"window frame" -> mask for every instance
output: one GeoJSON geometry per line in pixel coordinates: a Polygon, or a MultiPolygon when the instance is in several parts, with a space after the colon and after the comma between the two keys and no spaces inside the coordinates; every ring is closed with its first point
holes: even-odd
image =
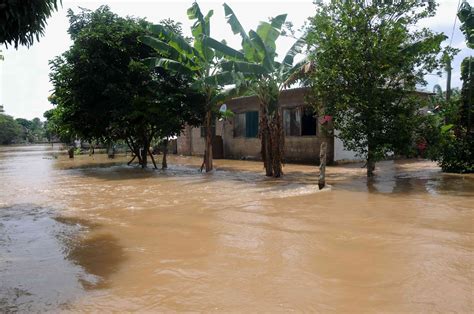
{"type": "Polygon", "coordinates": [[[318,121],[317,116],[313,116],[315,124],[315,127],[314,134],[311,134],[303,135],[303,119],[305,111],[309,109],[309,110],[313,109],[309,106],[296,106],[294,107],[286,107],[282,108],[283,110],[283,125],[284,133],[285,137],[317,137],[318,135],[318,121]],[[285,112],[289,112],[287,111],[294,111],[297,119],[299,118],[298,128],[299,134],[297,135],[291,135],[291,125],[289,129],[286,123],[287,119],[285,119],[285,112]],[[286,134],[288,129],[290,130],[290,134],[286,134]]]}

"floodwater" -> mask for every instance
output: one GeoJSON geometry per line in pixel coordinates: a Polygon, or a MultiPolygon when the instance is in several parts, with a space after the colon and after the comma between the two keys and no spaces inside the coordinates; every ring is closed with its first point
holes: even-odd
{"type": "Polygon", "coordinates": [[[473,311],[474,215],[474,176],[442,174],[435,164],[425,161],[386,161],[378,164],[377,178],[368,185],[360,165],[329,167],[327,182],[332,186],[322,191],[317,190],[317,172],[314,166],[285,165],[286,176],[281,180],[264,178],[261,164],[256,162],[217,160],[217,171],[211,174],[199,174],[200,158],[170,157],[170,170],[157,171],[126,166],[126,156],[110,161],[103,156],[79,156],[73,160],[47,146],[0,147],[0,312],[29,311],[185,311],[263,312],[286,311],[329,312],[452,312],[465,313],[473,311]]]}

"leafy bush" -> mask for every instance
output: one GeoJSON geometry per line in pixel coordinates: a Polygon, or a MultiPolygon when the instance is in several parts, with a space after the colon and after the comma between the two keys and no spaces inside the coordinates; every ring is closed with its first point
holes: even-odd
{"type": "Polygon", "coordinates": [[[10,144],[18,139],[21,133],[21,128],[19,124],[10,116],[2,114],[0,114],[0,144],[10,144]]]}
{"type": "Polygon", "coordinates": [[[466,133],[464,129],[454,129],[454,125],[444,125],[441,129],[441,135],[440,140],[434,160],[438,161],[439,164],[444,172],[465,173],[470,173],[474,172],[474,139],[472,135],[466,133]]]}

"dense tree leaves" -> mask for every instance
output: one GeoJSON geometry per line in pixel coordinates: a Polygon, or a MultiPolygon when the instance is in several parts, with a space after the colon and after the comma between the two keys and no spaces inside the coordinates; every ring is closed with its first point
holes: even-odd
{"type": "Polygon", "coordinates": [[[333,116],[335,128],[341,131],[340,137],[347,148],[354,150],[367,159],[367,175],[372,176],[376,161],[384,157],[386,153],[401,150],[404,145],[411,145],[408,134],[413,123],[412,119],[421,105],[414,92],[418,84],[424,84],[424,75],[439,67],[440,44],[446,37],[442,34],[436,34],[425,28],[420,29],[415,27],[421,19],[434,15],[435,7],[432,2],[404,1],[393,4],[377,1],[333,1],[327,4],[322,3],[318,5],[316,14],[310,21],[307,39],[312,48],[310,52],[313,68],[312,74],[309,82],[316,98],[321,100],[319,110],[333,116]]]}
{"type": "Polygon", "coordinates": [[[461,28],[460,26],[461,31],[465,34],[466,39],[466,43],[469,48],[474,49],[474,8],[468,2],[464,0],[461,4],[457,14],[461,22],[461,28]]]}
{"type": "Polygon", "coordinates": [[[46,20],[53,12],[57,10],[59,1],[57,0],[36,0],[32,1],[20,0],[0,0],[0,44],[5,44],[12,45],[16,48],[20,45],[30,46],[44,34],[44,30],[46,26],[46,20]]]}
{"type": "MultiPolygon", "coordinates": [[[[459,173],[474,172],[474,131],[473,124],[474,108],[473,104],[474,94],[474,80],[472,76],[474,71],[474,61],[471,55],[462,61],[461,68],[461,79],[463,83],[460,96],[443,106],[440,113],[443,119],[443,122],[440,127],[440,140],[434,151],[432,158],[438,161],[444,172],[455,172],[459,173]]],[[[461,22],[460,28],[466,36],[466,43],[469,48],[474,48],[474,9],[467,1],[463,1],[458,12],[458,16],[461,22]]]]}
{"type": "Polygon", "coordinates": [[[14,120],[21,126],[22,131],[20,136],[21,140],[27,143],[32,143],[44,141],[45,135],[46,137],[43,122],[37,117],[32,120],[28,120],[23,118],[18,118],[14,120]]]}
{"type": "Polygon", "coordinates": [[[149,60],[150,66],[161,68],[184,76],[190,79],[196,92],[203,95],[205,100],[204,107],[206,113],[204,123],[206,131],[203,167],[208,172],[213,169],[212,142],[212,123],[218,113],[218,106],[226,100],[239,94],[243,82],[235,72],[226,70],[219,66],[225,58],[234,59],[242,54],[226,46],[224,42],[218,42],[210,37],[210,19],[214,13],[211,9],[204,17],[198,4],[194,2],[187,12],[189,19],[195,22],[191,28],[193,36],[191,40],[185,38],[172,27],[166,27],[166,25],[153,25],[149,27],[151,34],[140,37],[140,41],[157,51],[158,56],[149,60]],[[223,89],[227,85],[234,85],[229,89],[223,89]],[[220,51],[215,50],[217,45],[220,51]]]}
{"type": "Polygon", "coordinates": [[[21,126],[10,116],[4,114],[0,114],[0,144],[10,144],[15,141],[19,140],[21,135],[21,126]]]}
{"type": "MultiPolygon", "coordinates": [[[[135,152],[144,158],[138,158],[142,166],[146,166],[146,156],[137,152],[141,147],[146,152],[153,139],[178,135],[187,121],[192,124],[201,119],[202,114],[201,110],[202,96],[190,90],[190,83],[181,75],[163,70],[151,70],[142,60],[156,55],[155,51],[137,40],[139,36],[147,35],[147,22],[140,19],[122,18],[111,12],[108,7],[104,6],[94,11],[84,10],[78,14],[69,11],[70,26],[69,31],[74,42],[71,48],[62,55],[51,61],[51,80],[54,86],[54,92],[50,99],[56,106],[53,113],[48,113],[62,138],[77,136],[86,140],[107,142],[119,140],[125,140],[135,152]]],[[[169,24],[163,27],[168,29],[169,24]]]]}

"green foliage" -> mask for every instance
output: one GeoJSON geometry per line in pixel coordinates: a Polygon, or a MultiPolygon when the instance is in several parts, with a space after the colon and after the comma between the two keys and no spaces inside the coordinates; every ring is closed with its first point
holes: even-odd
{"type": "Polygon", "coordinates": [[[473,132],[472,121],[474,118],[474,81],[473,77],[474,69],[474,57],[467,57],[462,61],[461,66],[461,79],[463,83],[461,91],[461,102],[460,123],[466,128],[468,132],[473,132]]]}
{"type": "MultiPolygon", "coordinates": [[[[295,56],[300,53],[305,44],[304,39],[298,39],[286,54],[281,62],[277,62],[276,42],[282,32],[282,28],[286,23],[287,14],[278,15],[267,22],[260,22],[256,30],[251,30],[247,33],[243,28],[239,20],[229,5],[224,4],[224,10],[227,21],[234,34],[238,34],[242,39],[241,45],[243,49],[233,54],[228,53],[227,60],[221,64],[222,69],[239,74],[241,79],[245,79],[248,89],[260,99],[259,131],[262,144],[261,150],[267,176],[281,177],[282,173],[282,161],[284,153],[284,142],[281,112],[279,104],[280,91],[287,87],[290,77],[300,69],[305,60],[295,65],[294,60],[295,56]]],[[[211,47],[225,54],[228,51],[221,48],[217,42],[210,42],[211,47]]]]}
{"type": "Polygon", "coordinates": [[[470,173],[474,172],[474,138],[471,134],[466,134],[466,129],[458,128],[455,129],[453,125],[444,125],[441,129],[440,142],[436,148],[437,150],[432,154],[441,167],[444,172],[465,173],[470,173]]]}
{"type": "Polygon", "coordinates": [[[19,124],[10,116],[4,114],[0,114],[0,144],[10,144],[15,141],[18,140],[21,134],[21,128],[19,124]]]}
{"type": "MultiPolygon", "coordinates": [[[[57,105],[53,111],[48,113],[49,128],[62,138],[69,141],[76,136],[84,140],[106,142],[126,140],[135,152],[141,147],[148,148],[152,139],[178,135],[186,122],[193,124],[202,117],[202,113],[196,105],[202,102],[201,95],[190,91],[190,83],[184,76],[161,69],[153,71],[141,60],[155,56],[155,52],[147,46],[138,41],[137,37],[147,35],[148,23],[142,19],[122,18],[111,12],[108,7],[103,6],[95,11],[84,10],[77,15],[69,9],[70,26],[69,31],[74,42],[70,49],[50,62],[51,68],[50,77],[55,90],[49,101],[57,105]]],[[[169,20],[163,28],[168,29],[171,25],[169,20]]]]}
{"type": "Polygon", "coordinates": [[[335,128],[341,131],[340,137],[346,147],[357,152],[367,159],[368,175],[371,176],[375,161],[380,160],[390,151],[404,151],[403,146],[413,144],[407,140],[410,130],[415,123],[414,117],[421,105],[415,92],[416,84],[425,84],[424,75],[440,67],[439,54],[441,50],[440,44],[446,37],[441,34],[436,34],[426,28],[416,29],[416,24],[425,17],[433,16],[436,8],[431,2],[411,1],[404,1],[397,4],[385,4],[379,1],[332,1],[318,5],[316,15],[311,19],[307,37],[313,69],[309,82],[315,98],[320,100],[317,106],[318,112],[333,116],[335,128]]]}
{"type": "Polygon", "coordinates": [[[33,120],[29,120],[22,118],[17,118],[16,121],[21,127],[22,130],[21,135],[21,140],[27,143],[31,143],[40,142],[44,140],[45,136],[45,130],[43,124],[39,118],[34,118],[33,120]]]}
{"type": "MultiPolygon", "coordinates": [[[[432,160],[437,160],[443,171],[461,173],[474,172],[474,131],[472,125],[472,118],[474,114],[473,104],[473,96],[474,82],[472,75],[474,68],[474,63],[471,57],[466,57],[461,64],[461,79],[463,83],[460,95],[457,95],[453,101],[442,106],[440,114],[444,121],[439,128],[439,141],[431,155],[432,160]]],[[[462,23],[460,28],[466,36],[467,47],[474,48],[474,8],[471,7],[468,2],[463,1],[458,12],[458,16],[462,23]]]]}
{"type": "Polygon", "coordinates": [[[231,59],[238,58],[242,54],[229,47],[223,42],[218,42],[210,37],[210,19],[214,13],[211,9],[204,17],[198,4],[194,2],[187,12],[188,16],[194,23],[191,28],[193,38],[191,42],[173,29],[164,25],[153,25],[148,28],[151,34],[139,37],[140,41],[154,49],[157,55],[149,59],[148,63],[153,67],[161,68],[189,78],[193,83],[192,85],[196,92],[203,95],[205,99],[203,108],[206,113],[204,123],[206,127],[206,147],[204,157],[204,163],[207,171],[212,170],[212,143],[211,124],[219,105],[242,92],[240,86],[243,81],[236,73],[219,66],[224,56],[231,59]],[[232,89],[223,89],[227,85],[233,85],[232,89]],[[214,47],[219,46],[220,52],[214,47]]]}
{"type": "Polygon", "coordinates": [[[474,8],[468,2],[464,0],[461,4],[457,15],[460,20],[462,24],[460,28],[465,35],[467,44],[468,47],[474,49],[474,8]]]}
{"type": "Polygon", "coordinates": [[[58,0],[39,0],[31,1],[9,0],[4,0],[0,2],[0,44],[12,45],[16,48],[20,45],[24,45],[29,46],[33,44],[35,39],[38,41],[40,36],[44,35],[44,30],[46,26],[46,20],[52,13],[58,9],[58,0]]]}

